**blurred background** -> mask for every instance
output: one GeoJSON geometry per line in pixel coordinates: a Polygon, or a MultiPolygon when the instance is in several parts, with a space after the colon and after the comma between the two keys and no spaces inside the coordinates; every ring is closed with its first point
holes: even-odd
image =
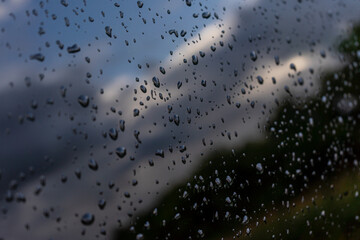
{"type": "Polygon", "coordinates": [[[359,86],[360,32],[358,11],[360,4],[357,0],[289,1],[236,0],[226,1],[169,0],[165,1],[66,1],[1,0],[0,5],[0,128],[0,239],[241,239],[359,239],[360,207],[357,184],[359,180],[359,86]]]}

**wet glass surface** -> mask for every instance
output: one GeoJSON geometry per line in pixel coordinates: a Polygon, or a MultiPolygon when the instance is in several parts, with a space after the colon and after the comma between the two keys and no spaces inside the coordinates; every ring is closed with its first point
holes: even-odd
{"type": "Polygon", "coordinates": [[[280,0],[199,1],[195,0],[137,1],[65,1],[1,0],[0,5],[0,208],[0,239],[291,239],[358,239],[360,202],[358,195],[360,145],[359,136],[359,65],[360,53],[359,0],[290,1],[280,0]]]}

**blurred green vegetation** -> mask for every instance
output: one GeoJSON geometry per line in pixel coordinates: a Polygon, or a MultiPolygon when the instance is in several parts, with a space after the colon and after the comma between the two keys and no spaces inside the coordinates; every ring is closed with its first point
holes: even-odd
{"type": "Polygon", "coordinates": [[[273,212],[267,220],[269,222],[258,226],[250,236],[254,239],[269,239],[274,235],[276,239],[280,238],[285,239],[307,239],[311,238],[318,239],[360,239],[360,221],[357,219],[360,213],[360,200],[357,196],[357,191],[353,190],[354,184],[358,183],[360,179],[360,175],[349,172],[347,172],[335,178],[332,188],[312,188],[316,191],[309,191],[304,197],[305,201],[299,198],[294,201],[297,205],[286,210],[273,212]]]}
{"type": "Polygon", "coordinates": [[[360,212],[360,200],[355,195],[360,176],[357,164],[360,154],[359,120],[360,116],[358,101],[360,92],[360,74],[358,64],[360,28],[358,26],[349,38],[340,44],[339,49],[350,58],[350,63],[340,71],[329,73],[321,77],[321,88],[315,97],[304,99],[294,99],[290,97],[280,104],[272,119],[266,123],[266,133],[263,141],[250,143],[232,152],[224,149],[211,154],[193,176],[165,195],[157,205],[158,215],[152,214],[152,210],[138,217],[133,225],[136,233],[132,233],[127,229],[119,229],[114,232],[113,239],[135,239],[137,233],[142,233],[145,239],[196,239],[202,237],[206,239],[231,239],[235,236],[256,239],[323,239],[327,238],[338,239],[360,239],[360,220],[356,219],[360,212]],[[256,169],[256,163],[261,163],[263,171],[256,169]],[[150,231],[144,227],[145,222],[150,222],[150,231]],[[177,213],[181,214],[179,219],[173,219],[177,213]],[[200,236],[198,230],[203,230],[204,236],[200,236]],[[216,177],[222,184],[216,184],[216,177]]]}

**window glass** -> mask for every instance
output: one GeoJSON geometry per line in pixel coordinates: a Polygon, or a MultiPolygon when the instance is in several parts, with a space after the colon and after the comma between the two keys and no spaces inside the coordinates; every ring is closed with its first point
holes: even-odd
{"type": "Polygon", "coordinates": [[[360,33],[359,0],[321,0],[217,0],[110,0],[98,1],[76,0],[0,0],[0,11],[0,239],[138,239],[360,239],[360,202],[359,198],[360,116],[359,96],[360,92],[360,33]]]}

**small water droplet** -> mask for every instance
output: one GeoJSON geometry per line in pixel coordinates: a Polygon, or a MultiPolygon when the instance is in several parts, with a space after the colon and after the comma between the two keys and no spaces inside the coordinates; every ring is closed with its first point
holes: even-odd
{"type": "Polygon", "coordinates": [[[202,86],[205,87],[206,87],[206,80],[202,80],[201,83],[202,86]]]}
{"type": "Polygon", "coordinates": [[[87,107],[89,104],[89,97],[85,95],[81,95],[78,97],[78,101],[82,107],[87,107]]]}
{"type": "Polygon", "coordinates": [[[158,149],[155,154],[156,156],[160,156],[160,157],[164,158],[164,150],[160,149],[158,149]]]}
{"type": "Polygon", "coordinates": [[[67,47],[67,52],[70,53],[70,54],[79,52],[81,50],[79,46],[76,44],[73,45],[69,47],[67,47]]]}
{"type": "Polygon", "coordinates": [[[260,76],[255,77],[257,78],[258,82],[258,83],[262,85],[264,82],[263,78],[260,76]]]}
{"type": "Polygon", "coordinates": [[[109,128],[109,136],[112,138],[110,139],[116,140],[118,136],[118,133],[116,129],[115,128],[111,128],[110,130],[109,128]]]}
{"type": "Polygon", "coordinates": [[[175,114],[174,117],[174,123],[178,126],[179,126],[180,120],[180,119],[179,115],[175,114]]]}
{"type": "Polygon", "coordinates": [[[256,61],[257,59],[257,55],[255,51],[251,51],[250,53],[250,57],[252,61],[256,61]]]}
{"type": "Polygon", "coordinates": [[[280,64],[280,60],[279,56],[275,56],[274,58],[276,65],[279,65],[280,64]]]}
{"type": "Polygon", "coordinates": [[[116,154],[121,158],[125,157],[126,153],[126,148],[124,147],[120,147],[116,148],[116,154]]]}
{"type": "Polygon", "coordinates": [[[105,28],[105,32],[108,37],[112,38],[112,28],[110,26],[106,26],[105,28]]]}
{"type": "Polygon", "coordinates": [[[204,12],[203,14],[202,12],[202,16],[205,20],[206,19],[210,18],[211,14],[210,12],[204,12]]]}
{"type": "Polygon", "coordinates": [[[84,225],[90,225],[94,222],[95,218],[93,214],[89,213],[86,213],[82,216],[81,221],[84,225]]]}
{"type": "Polygon", "coordinates": [[[40,54],[42,53],[38,53],[36,54],[30,55],[30,59],[32,60],[36,60],[42,62],[43,62],[45,58],[44,55],[40,54]]]}
{"type": "Polygon", "coordinates": [[[98,166],[97,162],[93,159],[90,159],[88,163],[89,168],[95,171],[98,170],[98,166]]]}
{"type": "Polygon", "coordinates": [[[195,66],[196,65],[198,64],[198,57],[196,55],[192,55],[192,62],[195,66]]]}
{"type": "Polygon", "coordinates": [[[160,82],[158,78],[154,76],[152,79],[154,86],[158,88],[160,87],[160,82]]]}
{"type": "Polygon", "coordinates": [[[299,77],[298,80],[299,85],[301,85],[301,87],[304,83],[304,79],[301,77],[299,77]]]}
{"type": "Polygon", "coordinates": [[[102,210],[105,208],[106,204],[106,200],[104,199],[100,199],[98,203],[99,208],[102,210]]]}
{"type": "Polygon", "coordinates": [[[120,120],[119,123],[120,130],[123,131],[125,130],[125,120],[120,120]]]}
{"type": "Polygon", "coordinates": [[[261,173],[263,172],[263,167],[261,163],[257,163],[256,165],[256,169],[261,173]]]}
{"type": "Polygon", "coordinates": [[[143,93],[146,93],[147,91],[146,87],[143,85],[142,86],[141,84],[140,89],[143,93]]]}
{"type": "Polygon", "coordinates": [[[143,240],[144,238],[143,234],[140,233],[136,235],[136,240],[143,240]]]}
{"type": "Polygon", "coordinates": [[[141,1],[137,1],[137,6],[140,8],[144,7],[143,6],[143,2],[141,1]]]}
{"type": "Polygon", "coordinates": [[[133,111],[133,115],[134,117],[138,116],[140,112],[139,109],[135,108],[133,111]]]}
{"type": "Polygon", "coordinates": [[[166,74],[166,72],[164,68],[162,67],[159,68],[159,69],[162,74],[166,74]]]}

